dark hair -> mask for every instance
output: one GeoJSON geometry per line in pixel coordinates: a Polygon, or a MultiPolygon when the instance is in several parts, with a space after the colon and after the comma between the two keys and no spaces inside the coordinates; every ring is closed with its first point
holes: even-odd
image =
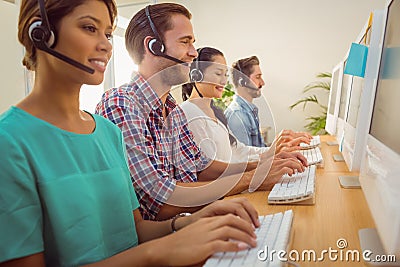
{"type": "MultiPolygon", "coordinates": [[[[204,70],[211,64],[199,63],[202,62],[213,62],[215,56],[225,56],[220,50],[210,47],[205,47],[197,49],[198,54],[198,58],[195,59],[191,65],[191,70],[196,68],[204,73],[204,70]]],[[[222,109],[215,105],[214,100],[211,100],[210,105],[216,117],[220,122],[224,124],[229,132],[227,120],[222,109]]],[[[192,92],[194,87],[196,86],[194,82],[186,83],[186,84],[182,85],[182,98],[185,102],[189,98],[192,92]]],[[[229,133],[230,144],[232,145],[237,143],[236,138],[229,133]]]]}
{"type": "Polygon", "coordinates": [[[254,66],[260,64],[259,59],[255,56],[251,56],[251,57],[240,59],[232,64],[232,79],[235,86],[239,86],[238,82],[240,77],[243,77],[243,74],[247,76],[248,77],[252,74],[254,70],[254,66]]]}
{"type": "MultiPolygon", "coordinates": [[[[25,54],[22,63],[29,70],[35,70],[36,66],[36,50],[30,38],[28,33],[30,25],[34,22],[35,17],[41,17],[38,0],[22,0],[20,10],[18,25],[18,38],[20,42],[25,48],[25,54]]],[[[67,15],[71,13],[74,9],[87,1],[88,0],[43,0],[45,3],[45,7],[50,24],[57,37],[57,32],[61,20],[67,15]]],[[[111,22],[114,23],[117,13],[117,8],[114,0],[97,0],[105,3],[108,9],[111,22]]]]}
{"type": "MultiPolygon", "coordinates": [[[[197,69],[204,73],[204,70],[211,65],[206,63],[209,62],[213,62],[215,56],[220,56],[224,57],[224,55],[220,50],[210,47],[203,47],[205,48],[201,48],[197,49],[198,55],[198,56],[193,62],[191,65],[190,70],[191,71],[196,68],[197,69]]],[[[188,99],[192,93],[194,82],[193,82],[182,85],[182,98],[184,101],[188,99]]]]}
{"type": "MultiPolygon", "coordinates": [[[[135,63],[139,64],[143,59],[145,51],[144,46],[144,39],[148,36],[156,37],[153,32],[149,23],[149,21],[145,13],[145,8],[143,8],[134,15],[127,28],[125,34],[125,43],[127,51],[135,63]]],[[[191,20],[192,15],[183,5],[172,3],[161,3],[149,6],[151,18],[160,37],[164,43],[164,33],[167,31],[172,29],[171,17],[175,14],[181,14],[191,20]]]]}

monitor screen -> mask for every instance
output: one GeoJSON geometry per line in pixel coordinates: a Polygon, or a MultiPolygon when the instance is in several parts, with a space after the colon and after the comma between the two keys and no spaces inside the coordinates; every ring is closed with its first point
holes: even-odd
{"type": "Polygon", "coordinates": [[[357,123],[358,114],[360,105],[361,95],[363,88],[364,83],[364,79],[360,77],[356,76],[352,76],[351,90],[350,101],[348,111],[347,121],[351,126],[355,128],[357,123]]]}
{"type": "Polygon", "coordinates": [[[345,74],[344,73],[341,89],[340,101],[339,110],[339,118],[343,119],[344,121],[345,117],[346,109],[347,93],[349,88],[349,83],[352,76],[345,74]]]}
{"type": "Polygon", "coordinates": [[[399,104],[400,96],[400,35],[398,31],[400,28],[400,1],[393,1],[387,19],[387,24],[385,34],[378,80],[370,130],[370,134],[380,141],[396,153],[400,154],[400,102],[399,104]]]}
{"type": "Polygon", "coordinates": [[[338,85],[340,76],[339,78],[339,76],[341,72],[340,68],[337,68],[332,74],[331,92],[330,101],[328,110],[329,114],[334,115],[336,100],[338,85]]]}

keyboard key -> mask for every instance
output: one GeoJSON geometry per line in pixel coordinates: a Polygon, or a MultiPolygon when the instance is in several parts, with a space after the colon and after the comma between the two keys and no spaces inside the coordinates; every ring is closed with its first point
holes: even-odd
{"type": "Polygon", "coordinates": [[[231,267],[248,266],[284,266],[276,257],[273,262],[269,262],[269,258],[265,261],[258,260],[258,253],[261,249],[265,251],[267,245],[269,252],[273,250],[277,251],[280,250],[287,250],[287,247],[291,231],[293,218],[293,210],[289,210],[284,213],[278,213],[264,216],[260,216],[261,226],[256,229],[257,239],[261,241],[257,243],[257,248],[250,249],[238,252],[218,253],[209,258],[204,266],[210,267],[215,266],[227,266],[231,267]]]}
{"type": "Polygon", "coordinates": [[[302,149],[308,149],[315,148],[315,147],[320,145],[321,144],[320,137],[321,136],[313,136],[313,138],[310,142],[310,144],[302,143],[301,142],[300,147],[302,147],[302,149]]]}
{"type": "Polygon", "coordinates": [[[276,183],[270,193],[268,197],[268,203],[275,204],[282,204],[289,203],[298,202],[309,199],[314,197],[315,191],[315,173],[316,165],[311,165],[303,172],[297,174],[291,178],[287,178],[287,176],[283,176],[280,182],[276,183]]]}
{"type": "Polygon", "coordinates": [[[321,163],[323,159],[321,151],[319,147],[316,147],[311,149],[305,150],[301,150],[300,153],[302,153],[304,157],[306,157],[308,164],[308,165],[312,165],[316,164],[321,163]]]}

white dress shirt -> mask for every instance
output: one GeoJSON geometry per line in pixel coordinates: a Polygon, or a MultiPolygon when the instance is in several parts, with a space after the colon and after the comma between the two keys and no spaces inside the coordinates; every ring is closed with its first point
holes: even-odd
{"type": "Polygon", "coordinates": [[[195,142],[206,155],[209,159],[232,163],[254,161],[258,160],[260,154],[268,150],[268,147],[259,147],[247,146],[237,140],[237,142],[231,145],[230,143],[228,130],[224,124],[218,120],[215,120],[202,111],[197,105],[189,101],[185,101],[180,105],[183,110],[188,121],[189,128],[193,133],[195,142]]]}

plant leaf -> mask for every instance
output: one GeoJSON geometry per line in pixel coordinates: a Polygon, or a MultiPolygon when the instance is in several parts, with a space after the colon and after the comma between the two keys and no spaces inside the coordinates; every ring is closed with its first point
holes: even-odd
{"type": "Polygon", "coordinates": [[[322,72],[320,73],[319,73],[315,76],[318,78],[332,78],[332,74],[329,72],[322,72]]]}
{"type": "MultiPolygon", "coordinates": [[[[320,103],[316,95],[312,95],[304,97],[296,102],[290,106],[290,110],[299,105],[303,105],[303,112],[308,103],[313,103],[318,104],[322,111],[319,116],[315,116],[307,117],[305,120],[309,122],[304,126],[310,133],[314,135],[321,134],[326,134],[325,127],[326,123],[327,111],[328,107],[320,103]]],[[[328,81],[319,81],[313,82],[309,84],[303,88],[303,93],[307,93],[311,90],[318,89],[324,90],[326,92],[330,92],[330,80],[328,81]]],[[[332,78],[332,74],[328,72],[322,72],[315,75],[319,79],[332,78]]]]}
{"type": "Polygon", "coordinates": [[[305,93],[313,89],[323,89],[327,91],[330,91],[330,83],[328,82],[315,82],[317,83],[312,83],[306,86],[303,90],[304,94],[305,93]]]}
{"type": "Polygon", "coordinates": [[[297,102],[293,104],[289,107],[291,110],[298,105],[303,104],[303,111],[304,111],[306,106],[309,102],[319,104],[317,97],[314,95],[310,95],[312,96],[305,97],[297,101],[297,102]]]}

